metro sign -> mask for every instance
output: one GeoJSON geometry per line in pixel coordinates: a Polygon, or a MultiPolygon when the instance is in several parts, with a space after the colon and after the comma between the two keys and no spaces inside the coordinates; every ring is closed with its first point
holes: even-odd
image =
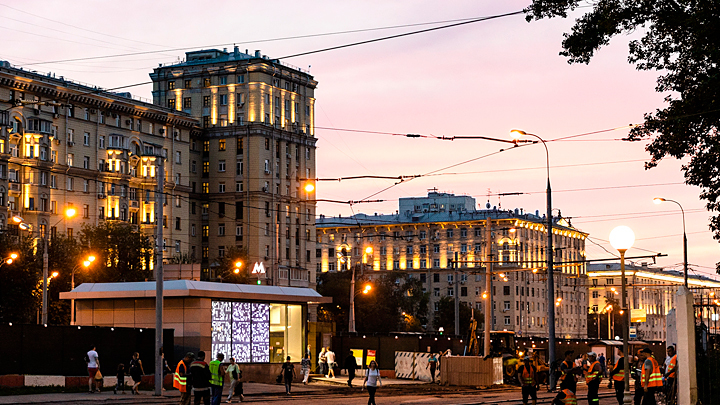
{"type": "Polygon", "coordinates": [[[252,272],[252,274],[265,274],[266,272],[264,266],[262,262],[256,262],[254,265],[252,272]]]}

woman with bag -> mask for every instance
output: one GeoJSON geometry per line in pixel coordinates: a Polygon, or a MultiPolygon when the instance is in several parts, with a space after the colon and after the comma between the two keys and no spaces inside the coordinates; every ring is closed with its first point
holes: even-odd
{"type": "Polygon", "coordinates": [[[375,360],[372,360],[369,365],[369,368],[363,382],[363,389],[366,385],[369,394],[368,405],[376,405],[375,400],[375,395],[378,385],[382,386],[380,374],[378,369],[378,365],[375,360]]]}
{"type": "Polygon", "coordinates": [[[139,357],[139,353],[135,351],[129,364],[130,368],[129,373],[134,383],[132,389],[132,394],[139,394],[138,388],[141,382],[142,375],[144,375],[144,371],[142,367],[142,363],[139,357]]]}

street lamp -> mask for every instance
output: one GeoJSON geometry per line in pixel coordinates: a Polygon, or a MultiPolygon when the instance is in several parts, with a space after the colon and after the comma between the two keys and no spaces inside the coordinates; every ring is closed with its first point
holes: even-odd
{"type": "Polygon", "coordinates": [[[240,261],[238,261],[234,263],[235,268],[234,266],[233,273],[235,274],[239,274],[240,270],[241,266],[242,268],[242,262],[240,261]]]}
{"type": "MultiPolygon", "coordinates": [[[[49,270],[48,241],[48,230],[46,226],[42,233],[38,232],[43,242],[44,249],[43,250],[43,277],[42,300],[42,324],[46,326],[48,319],[48,274],[49,270]]],[[[24,221],[22,217],[16,215],[12,217],[13,222],[17,223],[19,228],[23,230],[32,230],[32,226],[24,221]]],[[[73,218],[76,214],[76,210],[71,207],[66,209],[62,218],[56,222],[54,226],[66,218],[73,218]]]]}
{"type": "Polygon", "coordinates": [[[630,375],[629,358],[629,335],[631,311],[627,309],[626,295],[625,258],[625,253],[633,244],[635,240],[635,236],[632,230],[626,226],[618,226],[612,230],[609,237],[611,245],[620,252],[621,275],[622,279],[621,288],[621,313],[626,312],[623,334],[623,352],[626,357],[624,364],[624,395],[623,404],[628,405],[633,401],[630,393],[629,379],[630,375]]]}
{"type": "Polygon", "coordinates": [[[652,200],[657,204],[661,204],[663,202],[672,202],[676,204],[680,207],[682,215],[683,223],[683,250],[684,258],[683,262],[684,268],[684,284],[687,289],[688,287],[688,270],[687,247],[687,241],[686,230],[684,209],[680,203],[674,200],[657,197],[652,200]]]}
{"type": "Polygon", "coordinates": [[[0,263],[0,267],[5,264],[12,264],[15,259],[17,259],[18,255],[18,254],[13,252],[6,258],[1,262],[0,263]]]}
{"type": "MultiPolygon", "coordinates": [[[[547,186],[546,190],[547,242],[546,250],[547,268],[547,285],[548,303],[555,300],[553,259],[554,250],[553,252],[552,215],[552,199],[550,179],[550,175],[549,152],[545,140],[538,136],[518,129],[511,130],[511,136],[516,143],[520,141],[522,136],[531,136],[537,138],[544,146],[546,153],[547,186]]],[[[548,356],[551,363],[555,360],[555,309],[552,305],[548,305],[548,356]]],[[[555,381],[555,377],[554,373],[550,373],[550,387],[554,386],[555,381]]]]}
{"type": "Polygon", "coordinates": [[[365,284],[362,291],[355,292],[354,285],[355,285],[354,278],[355,274],[353,265],[353,280],[351,281],[350,298],[349,328],[349,332],[356,333],[355,324],[355,304],[354,306],[355,297],[361,294],[368,294],[372,289],[372,285],[369,283],[365,284]]]}
{"type": "MultiPolygon", "coordinates": [[[[89,255],[85,260],[73,267],[71,274],[71,291],[75,289],[74,275],[76,271],[81,266],[88,268],[97,258],[93,255],[89,255]]],[[[75,300],[73,297],[71,300],[71,325],[75,325],[75,300]]]]}

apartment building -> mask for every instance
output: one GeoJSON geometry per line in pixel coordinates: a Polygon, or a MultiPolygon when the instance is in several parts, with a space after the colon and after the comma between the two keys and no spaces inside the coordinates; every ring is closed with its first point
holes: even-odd
{"type": "MultiPolygon", "coordinates": [[[[628,306],[633,310],[638,310],[646,318],[643,322],[639,316],[632,320],[631,325],[636,328],[638,339],[653,340],[665,340],[667,336],[667,313],[675,307],[675,298],[679,286],[684,285],[684,275],[681,271],[667,270],[660,267],[652,267],[645,263],[627,263],[626,267],[627,291],[628,306]]],[[[598,318],[603,329],[607,327],[607,315],[610,305],[618,307],[612,311],[619,310],[619,306],[613,305],[613,301],[617,303],[621,302],[621,287],[622,281],[620,263],[598,263],[588,265],[589,295],[589,314],[598,318]]],[[[709,278],[689,273],[688,284],[691,289],[698,288],[702,290],[694,292],[699,298],[698,303],[702,304],[702,297],[707,298],[709,304],[710,296],[714,297],[714,290],[720,289],[720,283],[709,278]]],[[[707,316],[705,322],[718,320],[707,316]]],[[[609,329],[614,332],[612,321],[609,329]]],[[[611,333],[615,335],[622,335],[617,333],[611,333]]]]}
{"type": "Polygon", "coordinates": [[[14,233],[23,232],[9,219],[18,214],[40,234],[60,232],[71,236],[80,230],[82,224],[97,225],[107,221],[125,222],[136,225],[149,235],[154,235],[156,226],[163,226],[164,259],[191,253],[194,246],[189,236],[188,212],[190,208],[191,180],[187,159],[190,154],[190,140],[201,132],[197,121],[184,112],[159,106],[134,98],[128,93],[113,93],[55,76],[14,68],[8,62],[0,62],[0,228],[14,233]],[[158,160],[166,158],[163,217],[156,216],[155,196],[158,160]],[[76,217],[63,219],[63,213],[72,206],[77,212],[76,217]]]}
{"type": "Polygon", "coordinates": [[[398,211],[393,214],[359,214],[349,217],[320,217],[317,221],[317,272],[342,271],[355,268],[369,278],[383,271],[402,271],[422,281],[425,291],[430,293],[430,318],[436,310],[441,297],[455,297],[455,271],[450,264],[457,253],[459,266],[459,300],[492,318],[493,330],[512,330],[521,335],[546,337],[548,305],[556,308],[556,335],[568,338],[584,338],[587,334],[587,309],[588,301],[585,263],[585,233],[573,227],[563,218],[553,217],[555,284],[556,301],[548,303],[546,271],[546,219],[537,213],[526,213],[519,209],[503,210],[486,205],[484,209],[477,209],[475,198],[431,191],[426,197],[401,198],[398,211]],[[489,263],[491,268],[492,284],[491,291],[485,290],[485,270],[489,263]],[[492,296],[492,308],[485,308],[488,294],[492,296]]]}
{"type": "Polygon", "coordinates": [[[188,114],[200,122],[202,133],[191,143],[188,164],[192,178],[190,191],[197,204],[192,206],[190,214],[191,238],[198,238],[204,277],[211,280],[215,278],[214,262],[232,248],[245,249],[249,257],[248,266],[260,272],[253,274],[263,283],[286,286],[315,286],[315,225],[315,194],[304,190],[305,180],[315,178],[314,93],[317,83],[308,72],[262,55],[259,50],[251,54],[236,47],[231,52],[212,49],[188,52],[184,61],[158,67],[152,72],[154,104],[188,114]]]}

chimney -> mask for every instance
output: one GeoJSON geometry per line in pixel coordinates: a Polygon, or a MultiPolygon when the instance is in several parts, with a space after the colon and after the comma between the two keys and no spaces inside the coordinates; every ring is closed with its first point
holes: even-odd
{"type": "Polygon", "coordinates": [[[239,58],[239,50],[238,46],[234,46],[234,53],[233,51],[234,56],[236,59],[239,58]]]}
{"type": "Polygon", "coordinates": [[[259,50],[255,50],[255,55],[253,55],[257,58],[261,58],[261,51],[259,50]]]}

